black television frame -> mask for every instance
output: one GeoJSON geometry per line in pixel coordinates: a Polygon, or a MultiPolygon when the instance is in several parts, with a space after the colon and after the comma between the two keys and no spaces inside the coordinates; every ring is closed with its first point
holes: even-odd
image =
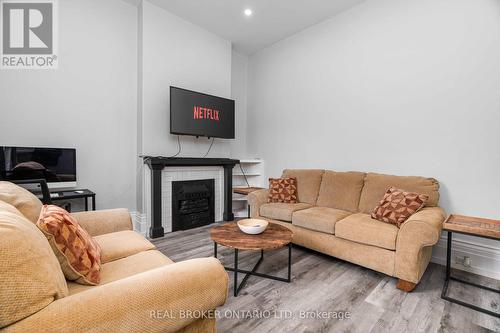
{"type": "MultiPolygon", "coordinates": [[[[12,146],[0,145],[0,148],[5,148],[38,149],[53,149],[70,150],[74,151],[73,157],[73,161],[75,176],[75,180],[67,181],[46,181],[49,187],[56,188],[60,188],[59,184],[77,184],[78,178],[77,166],[76,159],[76,148],[58,147],[50,147],[28,146],[12,146]]],[[[20,179],[18,180],[7,180],[8,181],[23,181],[26,179],[20,179]]],[[[0,180],[5,180],[2,176],[0,174],[0,180]]]]}
{"type": "Polygon", "coordinates": [[[223,139],[236,139],[236,115],[235,100],[209,94],[191,90],[174,86],[170,86],[169,93],[170,93],[169,100],[169,120],[170,134],[177,135],[182,135],[198,137],[218,138],[223,139]],[[205,134],[196,134],[188,133],[176,132],[172,130],[172,101],[171,97],[172,93],[172,89],[176,89],[197,94],[222,99],[233,103],[234,116],[233,114],[233,137],[214,136],[210,136],[205,134]]]}

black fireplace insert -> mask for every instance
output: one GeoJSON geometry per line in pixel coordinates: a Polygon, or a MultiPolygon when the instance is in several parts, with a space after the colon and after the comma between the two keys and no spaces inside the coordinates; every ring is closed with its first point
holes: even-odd
{"type": "Polygon", "coordinates": [[[203,180],[175,181],[172,184],[172,231],[186,230],[210,224],[215,222],[214,207],[214,186],[215,184],[214,179],[205,179],[203,180]]]}

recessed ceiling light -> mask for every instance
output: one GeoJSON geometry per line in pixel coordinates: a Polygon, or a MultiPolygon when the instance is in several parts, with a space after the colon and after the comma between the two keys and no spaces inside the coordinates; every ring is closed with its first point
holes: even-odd
{"type": "Polygon", "coordinates": [[[253,12],[252,11],[251,9],[245,9],[244,12],[245,16],[251,16],[253,12]]]}

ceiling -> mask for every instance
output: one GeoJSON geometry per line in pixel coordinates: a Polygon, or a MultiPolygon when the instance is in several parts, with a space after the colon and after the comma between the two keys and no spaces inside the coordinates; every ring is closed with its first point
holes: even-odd
{"type": "Polygon", "coordinates": [[[149,0],[150,2],[168,10],[172,13],[208,30],[232,42],[235,50],[245,54],[250,55],[276,42],[294,34],[308,27],[331,17],[366,0],[149,0]],[[253,12],[253,16],[247,17],[242,12],[249,7],[253,12]]]}

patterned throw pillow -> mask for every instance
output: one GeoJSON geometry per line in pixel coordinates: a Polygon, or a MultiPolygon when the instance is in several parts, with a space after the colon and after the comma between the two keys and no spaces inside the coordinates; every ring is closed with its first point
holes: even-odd
{"type": "Polygon", "coordinates": [[[86,285],[97,285],[100,281],[101,255],[101,250],[99,246],[89,234],[84,229],[80,227],[77,221],[64,209],[53,205],[43,205],[40,216],[36,224],[41,231],[45,234],[59,262],[65,277],[69,280],[86,285]]]}
{"type": "Polygon", "coordinates": [[[268,203],[297,203],[297,182],[296,178],[269,178],[269,188],[268,203]]]}
{"type": "Polygon", "coordinates": [[[428,195],[411,192],[406,192],[402,190],[390,187],[386,192],[379,204],[374,210],[371,215],[372,218],[383,222],[394,224],[399,228],[409,217],[421,209],[429,199],[428,195]]]}

